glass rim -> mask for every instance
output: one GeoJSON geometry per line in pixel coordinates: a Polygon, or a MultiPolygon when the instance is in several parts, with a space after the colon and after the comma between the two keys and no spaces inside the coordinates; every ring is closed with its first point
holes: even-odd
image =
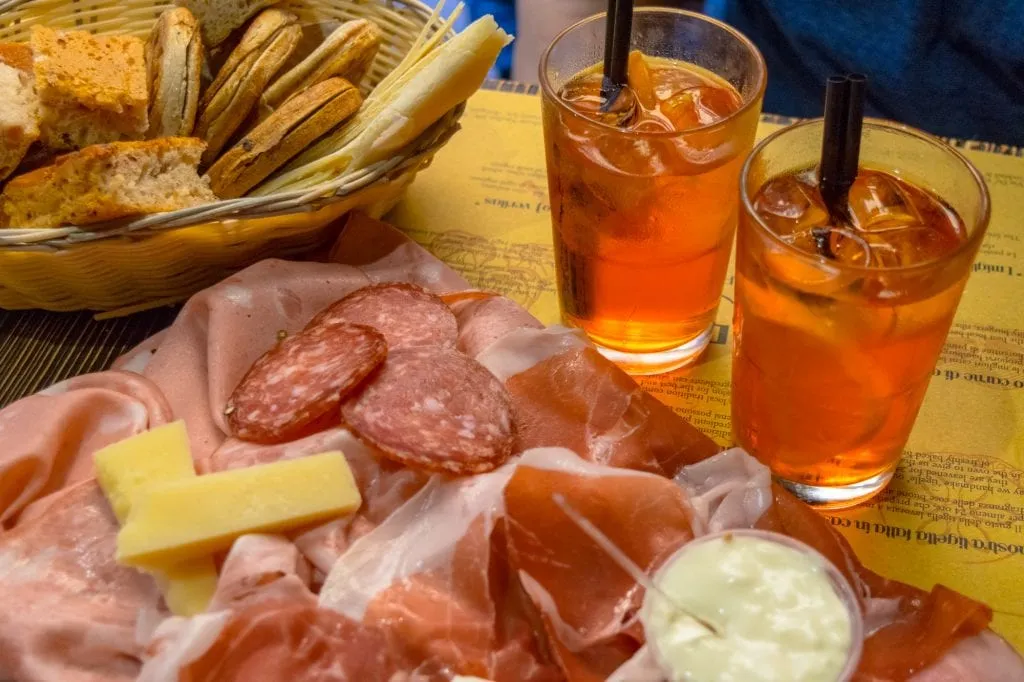
{"type": "MultiPolygon", "coordinates": [[[[697,537],[682,545],[659,564],[651,576],[651,581],[656,584],[658,580],[676,559],[694,546],[723,539],[729,536],[749,538],[775,543],[803,553],[819,563],[846,611],[849,620],[851,641],[846,661],[836,682],[848,682],[854,676],[862,655],[866,629],[859,599],[854,586],[841,569],[817,549],[802,541],[779,532],[753,528],[734,528],[713,532],[697,537]]],[[[650,613],[646,594],[640,609],[641,614],[650,613]]],[[[648,642],[656,658],[660,661],[661,654],[656,644],[648,642]]]]}
{"type": "Polygon", "coordinates": [[[978,190],[981,200],[981,211],[966,239],[953,250],[934,260],[892,267],[850,264],[807,253],[781,239],[764,221],[753,206],[753,200],[748,191],[746,181],[755,158],[769,145],[795,130],[823,124],[824,118],[807,119],[784,127],[761,140],[749,154],[740,171],[740,195],[742,208],[762,234],[766,234],[773,244],[803,261],[818,266],[824,265],[849,273],[868,273],[872,275],[900,273],[912,273],[940,266],[978,247],[987,232],[991,214],[991,201],[987,185],[975,165],[960,151],[940,138],[902,123],[886,119],[865,117],[863,127],[888,130],[901,133],[938,148],[966,168],[978,190]]]}
{"type": "Polygon", "coordinates": [[[571,33],[584,26],[607,16],[607,11],[591,15],[580,20],[561,30],[543,52],[539,63],[538,72],[542,93],[562,110],[594,126],[626,136],[646,138],[667,138],[701,132],[707,132],[723,127],[746,113],[763,97],[767,82],[767,70],[766,63],[760,51],[748,37],[733,27],[717,19],[693,11],[664,7],[637,7],[633,13],[680,15],[712,25],[726,32],[743,44],[754,57],[757,65],[757,81],[755,90],[750,97],[744,97],[742,105],[735,111],[716,122],[694,127],[679,131],[628,131],[616,126],[591,119],[579,113],[561,99],[555,91],[547,75],[547,67],[553,50],[558,43],[571,33]]]}

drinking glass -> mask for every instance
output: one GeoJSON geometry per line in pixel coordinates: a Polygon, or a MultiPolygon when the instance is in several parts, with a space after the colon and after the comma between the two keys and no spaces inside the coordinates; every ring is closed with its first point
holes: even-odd
{"type": "Polygon", "coordinates": [[[734,28],[703,15],[672,9],[646,8],[635,10],[631,46],[661,65],[704,74],[719,84],[672,93],[668,82],[657,83],[648,96],[694,105],[691,123],[670,130],[628,129],[587,116],[562,96],[566,84],[603,61],[606,15],[592,16],[561,32],[544,54],[539,65],[559,300],[564,323],[581,328],[602,352],[633,374],[654,374],[677,368],[695,359],[708,346],[726,274],[738,217],[739,170],[754,141],[765,85],[765,63],[755,46],[734,28]],[[737,97],[735,110],[716,120],[703,105],[727,89],[737,97]]]}
{"type": "MultiPolygon", "coordinates": [[[[733,428],[737,443],[770,467],[778,481],[811,505],[836,508],[854,505],[880,492],[892,478],[922,402],[989,221],[989,195],[981,175],[963,155],[939,139],[897,123],[870,119],[864,122],[859,167],[885,173],[940,200],[935,204],[958,214],[966,236],[936,257],[919,255],[930,243],[909,238],[928,234],[915,229],[905,239],[867,233],[865,239],[890,239],[899,253],[895,265],[861,265],[800,250],[771,227],[771,215],[755,205],[755,198],[770,180],[813,169],[820,158],[823,124],[820,118],[788,127],[763,140],[745,162],[741,180],[742,211],[737,240],[732,397],[733,428]]],[[[869,212],[876,225],[886,226],[905,218],[898,191],[878,191],[861,206],[851,192],[851,214],[869,212]]],[[[808,199],[778,200],[779,214],[808,199]]]]}

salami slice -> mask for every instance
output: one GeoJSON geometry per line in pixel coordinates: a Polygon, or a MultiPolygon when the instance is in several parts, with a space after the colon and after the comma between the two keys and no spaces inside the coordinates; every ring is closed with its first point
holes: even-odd
{"type": "Polygon", "coordinates": [[[361,393],[342,404],[342,417],[354,434],[392,459],[412,468],[458,475],[481,473],[498,467],[511,455],[514,435],[510,398],[504,386],[483,366],[456,350],[440,348],[411,348],[390,353],[381,370],[361,393]]]}
{"type": "Polygon", "coordinates": [[[454,347],[458,336],[458,326],[455,316],[442,299],[415,285],[404,283],[388,283],[364,287],[353,292],[322,311],[307,325],[307,329],[338,323],[362,324],[376,329],[385,337],[390,351],[408,347],[423,347],[427,346],[454,347]]]}
{"type": "Polygon", "coordinates": [[[326,425],[338,425],[337,411],[341,401],[384,361],[388,351],[384,337],[373,329],[360,325],[336,324],[302,332],[283,341],[256,361],[232,394],[225,412],[232,434],[243,440],[266,444],[286,442],[310,435],[326,425]]]}

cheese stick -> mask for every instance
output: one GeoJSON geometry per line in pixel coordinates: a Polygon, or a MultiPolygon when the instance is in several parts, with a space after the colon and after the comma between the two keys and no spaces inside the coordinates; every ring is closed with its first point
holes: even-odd
{"type": "Polygon", "coordinates": [[[479,88],[502,48],[513,39],[499,27],[491,15],[487,15],[477,20],[465,30],[418,61],[390,87],[385,103],[368,101],[352,125],[364,124],[337,152],[324,154],[349,135],[349,131],[343,130],[317,145],[298,159],[301,165],[257,190],[256,195],[306,187],[335,177],[341,173],[362,168],[393,155],[479,88]]]}

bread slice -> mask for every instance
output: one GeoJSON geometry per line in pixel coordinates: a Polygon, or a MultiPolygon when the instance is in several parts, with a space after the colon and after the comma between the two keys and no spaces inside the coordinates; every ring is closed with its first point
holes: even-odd
{"type": "Polygon", "coordinates": [[[233,31],[245,24],[248,19],[260,11],[275,4],[276,0],[180,0],[177,4],[187,8],[197,17],[202,28],[203,38],[207,47],[211,49],[223,43],[233,31]]]}
{"type": "Polygon", "coordinates": [[[214,193],[221,198],[235,198],[243,195],[319,138],[351,116],[359,109],[362,99],[358,89],[342,78],[331,78],[316,85],[289,100],[267,119],[246,135],[242,140],[215,163],[208,171],[214,193]]]}
{"type": "Polygon", "coordinates": [[[0,182],[14,171],[24,157],[28,149],[39,137],[38,119],[39,115],[39,102],[28,74],[5,63],[0,63],[0,140],[0,182]]]}
{"type": "Polygon", "coordinates": [[[205,140],[208,146],[203,158],[204,165],[212,163],[253,109],[270,81],[296,48],[301,37],[301,28],[295,15],[275,9],[264,11],[254,19],[236,48],[231,53],[208,90],[200,106],[201,112],[195,135],[205,140]]]}
{"type": "Polygon", "coordinates": [[[0,63],[4,64],[29,74],[33,72],[33,53],[31,47],[24,43],[0,42],[0,63]]]}
{"type": "Polygon", "coordinates": [[[192,134],[198,110],[203,60],[203,48],[198,21],[188,9],[179,7],[164,12],[157,21],[146,47],[146,58],[150,88],[149,129],[146,137],[185,137],[192,134]]]}
{"type": "Polygon", "coordinates": [[[378,26],[370,20],[359,19],[344,23],[328,36],[324,42],[299,64],[279,77],[261,98],[264,110],[271,111],[296,94],[331,77],[340,77],[358,86],[370,68],[381,44],[382,34],[378,26]]]}
{"type": "Polygon", "coordinates": [[[34,72],[36,88],[42,104],[41,131],[43,142],[54,151],[82,148],[91,144],[129,139],[141,139],[148,128],[148,92],[144,42],[132,36],[96,36],[80,31],[63,32],[40,26],[33,26],[30,43],[34,56],[34,72]]]}
{"type": "Polygon", "coordinates": [[[14,178],[7,185],[0,197],[0,212],[6,214],[9,226],[25,228],[56,227],[69,224],[84,225],[136,215],[171,211],[217,201],[205,178],[200,178],[196,170],[204,147],[203,141],[193,138],[166,138],[139,142],[120,142],[94,146],[58,158],[54,164],[14,178]]]}

